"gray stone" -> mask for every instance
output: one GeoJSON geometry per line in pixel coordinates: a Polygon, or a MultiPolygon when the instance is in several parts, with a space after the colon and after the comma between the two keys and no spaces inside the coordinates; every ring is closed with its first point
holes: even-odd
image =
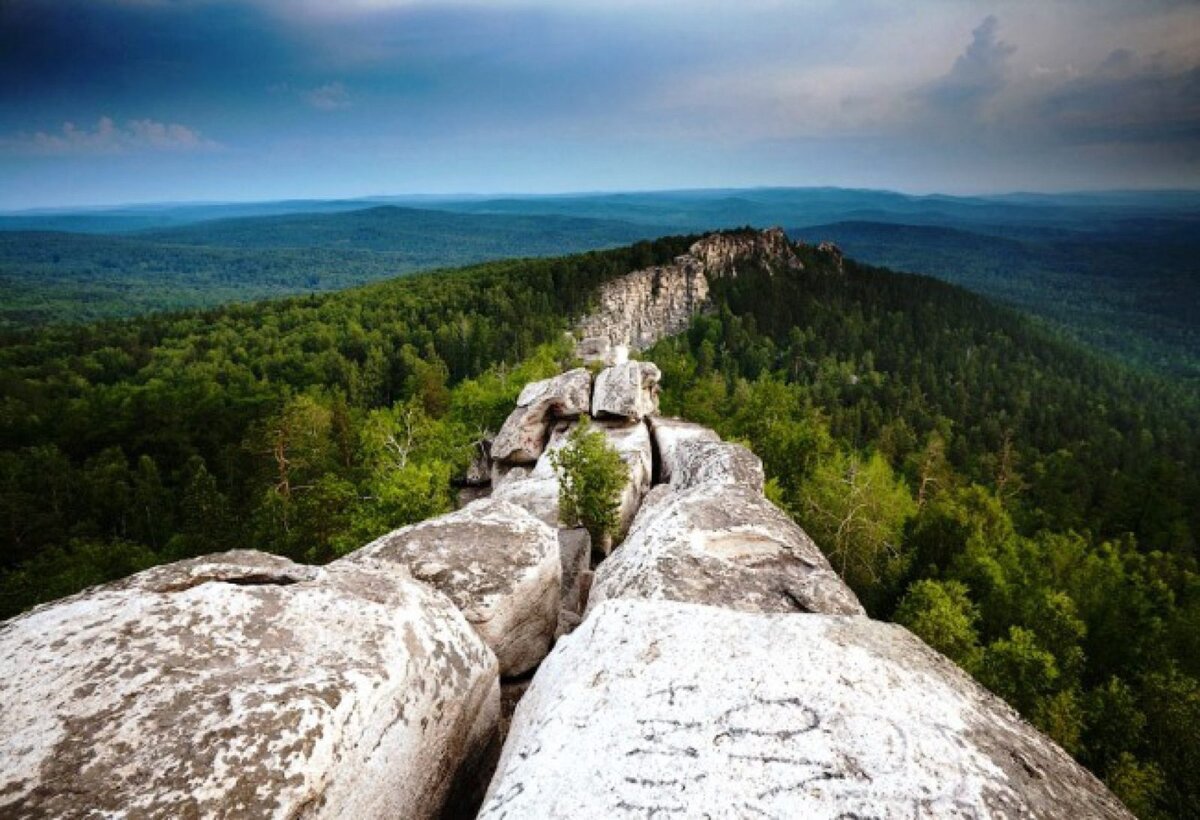
{"type": "Polygon", "coordinates": [[[573,418],[589,412],[592,377],[586,368],[577,368],[555,377],[526,385],[518,398],[517,406],[507,418],[491,446],[491,459],[514,463],[534,463],[543,452],[551,422],[556,419],[573,418]]]}
{"type": "Polygon", "coordinates": [[[562,571],[556,532],[519,506],[495,497],[473,502],[461,510],[391,532],[336,563],[385,562],[402,566],[407,573],[447,594],[499,659],[501,676],[516,676],[538,665],[553,641],[559,608],[562,571]]]}
{"type": "Polygon", "coordinates": [[[546,405],[553,418],[573,418],[589,413],[592,378],[590,371],[585,368],[576,368],[551,378],[527,384],[520,393],[517,402],[517,406],[530,407],[537,405],[546,405]]]}
{"type": "Polygon", "coordinates": [[[742,486],[762,493],[765,481],[761,459],[750,450],[739,444],[693,439],[679,442],[674,451],[670,483],[673,488],[681,490],[707,484],[725,484],[742,486]]]}
{"type": "Polygon", "coordinates": [[[748,614],[670,601],[609,601],[555,647],[519,703],[480,818],[720,817],[725,818],[943,818],[1028,817],[1131,818],[1101,783],[999,699],[901,627],[856,617],[748,614]]]}
{"type": "Polygon", "coordinates": [[[590,595],[589,612],[609,598],[640,598],[678,600],[756,612],[816,612],[830,614],[857,615],[864,613],[855,595],[830,567],[829,562],[803,530],[758,492],[749,488],[726,484],[705,484],[688,490],[657,492],[643,505],[625,542],[597,569],[590,595]]]}
{"type": "Polygon", "coordinates": [[[496,658],[445,596],[403,575],[370,563],[310,568],[258,552],[239,551],[164,566],[39,607],[0,626],[0,813],[4,817],[429,817],[438,815],[455,774],[485,746],[498,725],[499,695],[496,658]]]}
{"type": "Polygon", "coordinates": [[[558,538],[562,570],[561,609],[578,614],[582,613],[585,603],[582,593],[583,574],[590,570],[591,538],[584,528],[574,528],[558,530],[558,538]]]}
{"type": "Polygon", "coordinates": [[[714,442],[719,442],[720,438],[714,431],[701,425],[679,419],[652,415],[648,420],[659,462],[659,473],[656,480],[666,483],[670,481],[678,459],[678,449],[681,442],[696,440],[714,442]]]}
{"type": "Polygon", "coordinates": [[[710,284],[717,279],[737,276],[740,270],[752,265],[765,267],[772,272],[802,270],[803,266],[781,228],[766,230],[713,233],[699,240],[670,264],[635,271],[602,284],[598,292],[596,310],[581,321],[577,330],[582,338],[576,353],[586,361],[616,363],[610,351],[616,346],[626,345],[633,350],[645,350],[661,339],[685,331],[694,315],[709,309],[710,284]]]}
{"type": "MultiPolygon", "coordinates": [[[[653,463],[653,447],[648,428],[645,423],[630,424],[622,422],[596,422],[596,428],[605,433],[609,444],[621,457],[627,468],[628,478],[621,491],[617,533],[612,544],[619,544],[625,537],[641,505],[643,498],[651,486],[653,463]]],[[[607,553],[612,545],[592,545],[607,553]]]]}
{"type": "Polygon", "coordinates": [[[593,398],[593,415],[600,417],[617,417],[632,421],[639,421],[658,412],[658,384],[662,374],[655,364],[647,362],[630,361],[607,368],[600,373],[596,380],[593,398]]]}

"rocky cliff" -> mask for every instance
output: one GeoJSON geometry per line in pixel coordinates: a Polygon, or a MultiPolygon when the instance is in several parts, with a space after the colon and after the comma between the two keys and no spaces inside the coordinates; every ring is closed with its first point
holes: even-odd
{"type": "Polygon", "coordinates": [[[710,281],[726,277],[734,277],[748,265],[760,265],[779,272],[803,267],[782,229],[775,228],[763,232],[747,231],[712,234],[694,243],[687,253],[676,258],[673,264],[636,271],[602,285],[597,301],[597,309],[580,323],[578,331],[586,348],[597,351],[597,357],[603,357],[603,352],[616,347],[644,350],[660,339],[684,331],[693,316],[708,306],[710,281]]]}
{"type": "MultiPolygon", "coordinates": [[[[763,466],[753,453],[697,425],[657,415],[658,367],[625,360],[593,374],[582,367],[529,386],[472,475],[480,497],[458,511],[395,531],[325,568],[307,567],[256,552],[228,553],[165,566],[36,609],[0,626],[0,817],[491,817],[1129,817],[1104,786],[1003,703],[901,627],[872,621],[808,535],[763,495],[763,466]],[[585,418],[605,436],[625,464],[619,532],[611,542],[592,544],[585,531],[560,524],[558,478],[549,458],[585,418]]],[[[799,265],[778,233],[703,239],[678,265],[701,278],[736,275],[742,264],[799,265]]],[[[631,344],[675,326],[694,288],[669,321],[594,320],[631,344]]],[[[636,298],[671,299],[649,288],[636,298]]]]}

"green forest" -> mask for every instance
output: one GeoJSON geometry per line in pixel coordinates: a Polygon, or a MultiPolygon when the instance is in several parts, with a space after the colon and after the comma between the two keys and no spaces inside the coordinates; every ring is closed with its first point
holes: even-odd
{"type": "MultiPolygon", "coordinates": [[[[1200,528],[1200,407],[1192,391],[1095,354],[1009,309],[942,282],[860,265],[801,247],[805,270],[781,276],[752,270],[714,284],[714,311],[644,354],[663,369],[663,410],[712,426],[729,439],[744,441],[765,461],[769,495],[807,529],[875,616],[903,623],[1004,698],[1099,775],[1142,817],[1194,817],[1200,800],[1200,595],[1195,543],[1200,528]]],[[[571,320],[586,311],[600,282],[682,254],[693,239],[677,237],[563,258],[515,260],[410,276],[340,292],[204,310],[10,332],[0,347],[0,617],[154,564],[234,547],[262,549],[310,562],[328,561],[393,528],[445,511],[477,442],[499,426],[523,384],[569,365],[571,320]]]]}
{"type": "Polygon", "coordinates": [[[769,495],[805,527],[875,617],[898,621],[950,657],[1095,771],[1140,817],[1195,817],[1200,796],[1200,581],[1195,558],[1200,523],[1200,410],[1192,393],[1087,352],[1026,318],[952,286],[847,262],[844,275],[808,249],[806,272],[787,276],[744,272],[715,286],[716,315],[698,318],[686,335],[661,342],[645,354],[664,371],[663,409],[712,426],[728,438],[745,441],[765,461],[769,495]]]}
{"type": "Polygon", "coordinates": [[[107,235],[39,230],[0,230],[0,332],[53,323],[82,322],[304,294],[335,291],[413,272],[515,257],[551,256],[622,245],[666,232],[616,221],[562,216],[478,215],[386,206],[335,213],[309,213],[217,219],[184,226],[107,235]]]}

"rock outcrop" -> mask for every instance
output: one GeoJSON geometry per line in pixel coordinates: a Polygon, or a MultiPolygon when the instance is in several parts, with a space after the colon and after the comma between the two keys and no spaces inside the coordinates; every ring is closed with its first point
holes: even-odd
{"type": "Polygon", "coordinates": [[[312,568],[256,552],[235,552],[159,567],[33,610],[0,626],[0,815],[7,817],[431,817],[437,814],[462,765],[478,754],[496,727],[500,707],[496,659],[446,597],[402,574],[368,564],[312,568]]]}
{"type": "Polygon", "coordinates": [[[701,425],[675,418],[652,416],[648,421],[658,457],[659,466],[657,479],[665,484],[670,482],[679,458],[679,446],[684,441],[720,441],[720,437],[712,430],[701,425]]]}
{"type": "Polygon", "coordinates": [[[706,305],[709,284],[759,268],[779,276],[803,266],[781,231],[735,231],[703,238],[672,265],[632,273],[602,287],[599,313],[584,321],[578,352],[607,366],[595,380],[582,368],[526,386],[502,430],[457,480],[463,495],[492,494],[453,513],[397,530],[322,569],[258,553],[236,552],[172,564],[34,610],[0,626],[0,817],[468,817],[483,799],[503,734],[512,723],[481,817],[1129,817],[1102,785],[998,699],[900,627],[872,621],[808,535],[765,496],[763,463],[752,452],[699,425],[658,417],[658,367],[625,356],[681,329],[706,305]],[[587,416],[626,465],[615,547],[559,520],[559,480],[551,460],[587,416]]]}
{"type": "Polygon", "coordinates": [[[685,331],[693,316],[709,307],[710,281],[724,277],[734,277],[748,266],[763,266],[774,272],[797,270],[803,267],[782,229],[774,228],[766,231],[736,231],[711,234],[697,241],[671,264],[632,272],[602,285],[597,300],[597,309],[578,324],[577,333],[584,340],[578,354],[586,360],[614,363],[620,359],[618,349],[644,350],[663,338],[685,331]]]}
{"type": "Polygon", "coordinates": [[[661,372],[653,363],[629,361],[605,369],[597,376],[592,403],[593,415],[599,418],[612,417],[637,422],[658,412],[658,384],[661,378],[661,372]]]}
{"type": "Polygon", "coordinates": [[[707,484],[727,484],[752,489],[759,493],[763,492],[765,478],[761,460],[751,451],[739,444],[694,439],[679,443],[674,454],[674,465],[671,471],[670,483],[673,488],[681,490],[707,484]]]}
{"type": "Polygon", "coordinates": [[[553,378],[528,384],[521,392],[516,407],[506,420],[492,443],[490,455],[492,459],[512,463],[534,463],[543,452],[549,424],[552,420],[576,418],[590,411],[592,383],[591,373],[582,367],[553,378]]]}
{"type": "Polygon", "coordinates": [[[517,676],[535,667],[549,650],[557,628],[561,594],[562,566],[557,532],[519,506],[500,499],[490,498],[473,502],[461,510],[389,533],[337,563],[379,562],[401,566],[404,572],[446,594],[497,656],[502,677],[517,676]]]}
{"type": "Polygon", "coordinates": [[[624,544],[598,567],[589,598],[589,612],[610,598],[662,599],[700,603],[753,612],[801,612],[852,615],[864,614],[856,597],[831,568],[826,558],[802,529],[754,488],[713,482],[683,490],[657,491],[643,506],[624,544]]]}
{"type": "Polygon", "coordinates": [[[1120,803],[1067,755],[959,669],[902,628],[862,618],[750,614],[676,602],[623,600],[604,603],[548,656],[518,707],[480,818],[753,817],[783,818],[1044,817],[1129,818],[1120,803]]]}

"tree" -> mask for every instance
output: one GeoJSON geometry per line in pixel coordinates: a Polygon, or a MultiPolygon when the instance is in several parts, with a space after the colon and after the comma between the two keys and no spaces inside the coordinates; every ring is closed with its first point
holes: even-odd
{"type": "Polygon", "coordinates": [[[550,454],[550,461],[558,475],[560,484],[559,505],[561,521],[571,526],[583,526],[591,537],[593,545],[601,545],[615,536],[619,523],[620,494],[628,478],[627,468],[620,456],[608,443],[603,432],[592,429],[585,417],[576,425],[569,435],[566,445],[550,454]]]}
{"type": "Polygon", "coordinates": [[[818,465],[800,489],[802,523],[820,546],[824,549],[843,578],[864,600],[868,607],[877,609],[886,600],[905,569],[905,556],[900,546],[905,522],[917,508],[903,481],[897,478],[883,457],[876,453],[865,460],[855,454],[840,452],[818,465]]]}
{"type": "Polygon", "coordinates": [[[975,624],[978,618],[977,609],[969,598],[966,586],[956,581],[920,580],[911,585],[896,610],[894,620],[909,629],[933,648],[944,654],[968,671],[974,670],[978,664],[980,652],[975,624]]]}

